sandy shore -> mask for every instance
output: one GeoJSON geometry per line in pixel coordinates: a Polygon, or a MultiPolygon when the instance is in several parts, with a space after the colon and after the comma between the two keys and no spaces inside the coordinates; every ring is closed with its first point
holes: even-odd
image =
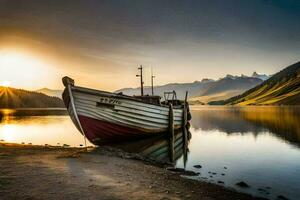
{"type": "Polygon", "coordinates": [[[183,178],[180,173],[170,171],[142,160],[134,159],[128,154],[125,154],[105,148],[101,148],[87,152],[74,148],[67,148],[34,146],[20,145],[0,143],[0,199],[6,200],[17,199],[65,199],[158,199],[188,199],[211,200],[249,200],[258,199],[247,195],[238,193],[213,184],[183,178]]]}

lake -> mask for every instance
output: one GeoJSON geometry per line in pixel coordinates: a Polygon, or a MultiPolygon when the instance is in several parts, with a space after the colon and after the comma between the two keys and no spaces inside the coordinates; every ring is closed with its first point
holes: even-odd
{"type": "MultiPolygon", "coordinates": [[[[175,134],[174,138],[159,136],[142,140],[113,145],[127,151],[137,153],[162,162],[173,162],[174,166],[199,173],[199,175],[187,177],[217,184],[256,196],[274,199],[281,195],[289,199],[298,200],[300,195],[300,107],[242,107],[201,106],[192,108],[192,115],[191,126],[187,138],[180,132],[175,134]],[[244,189],[235,184],[242,181],[250,186],[244,189]],[[197,169],[194,165],[201,165],[197,169]]],[[[64,110],[6,110],[0,110],[0,139],[8,142],[40,144],[80,146],[84,144],[84,138],[76,129],[64,110]]]]}
{"type": "MultiPolygon", "coordinates": [[[[6,109],[2,109],[0,112],[0,140],[3,140],[7,142],[19,143],[41,145],[66,145],[78,147],[81,145],[84,145],[84,137],[79,133],[75,127],[67,114],[67,111],[63,109],[60,110],[56,109],[49,109],[45,110],[37,109],[26,109],[18,110],[6,109]]],[[[92,145],[89,142],[88,145],[92,145]]]]}

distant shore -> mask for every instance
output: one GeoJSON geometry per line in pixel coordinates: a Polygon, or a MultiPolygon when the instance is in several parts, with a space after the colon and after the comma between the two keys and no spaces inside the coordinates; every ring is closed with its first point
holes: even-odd
{"type": "Polygon", "coordinates": [[[68,110],[64,107],[53,107],[39,108],[33,108],[27,107],[29,108],[0,108],[0,110],[6,110],[4,109],[11,110],[68,110]]]}
{"type": "Polygon", "coordinates": [[[217,185],[193,180],[181,177],[182,173],[166,170],[166,167],[160,167],[147,161],[134,157],[127,153],[105,147],[97,148],[90,148],[87,153],[84,148],[67,148],[48,146],[38,146],[15,144],[0,142],[0,193],[1,199],[91,199],[199,199],[225,200],[232,199],[252,200],[257,199],[246,194],[242,194],[217,185]]]}
{"type": "Polygon", "coordinates": [[[0,117],[12,115],[10,116],[33,116],[58,115],[67,115],[68,113],[66,108],[0,108],[0,117]]]}

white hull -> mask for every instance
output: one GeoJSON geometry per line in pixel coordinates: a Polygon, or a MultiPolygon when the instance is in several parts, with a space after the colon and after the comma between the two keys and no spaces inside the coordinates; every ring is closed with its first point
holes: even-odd
{"type": "MultiPolygon", "coordinates": [[[[64,93],[63,97],[69,113],[75,125],[82,134],[85,134],[90,141],[97,140],[104,138],[110,137],[114,138],[119,137],[124,137],[132,135],[139,136],[168,131],[169,123],[169,107],[165,105],[158,105],[146,103],[128,96],[121,95],[112,93],[84,88],[71,85],[68,85],[64,93]]],[[[179,106],[173,108],[174,116],[174,129],[178,129],[182,126],[183,114],[183,106],[179,106]]]]}

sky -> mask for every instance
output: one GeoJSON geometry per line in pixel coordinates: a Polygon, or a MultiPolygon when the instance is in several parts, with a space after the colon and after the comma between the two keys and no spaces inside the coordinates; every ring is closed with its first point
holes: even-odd
{"type": "Polygon", "coordinates": [[[138,65],[144,65],[145,85],[150,85],[150,72],[152,68],[156,76],[155,85],[170,83],[192,82],[204,78],[210,78],[217,79],[228,74],[238,75],[243,74],[250,75],[254,71],[266,74],[273,74],[287,66],[300,60],[300,0],[221,0],[174,0],[170,1],[164,0],[57,0],[0,0],[0,84],[32,90],[44,87],[55,89],[63,89],[61,78],[66,75],[75,79],[75,84],[98,89],[112,91],[126,87],[139,87],[139,81],[136,76],[138,65]]]}

